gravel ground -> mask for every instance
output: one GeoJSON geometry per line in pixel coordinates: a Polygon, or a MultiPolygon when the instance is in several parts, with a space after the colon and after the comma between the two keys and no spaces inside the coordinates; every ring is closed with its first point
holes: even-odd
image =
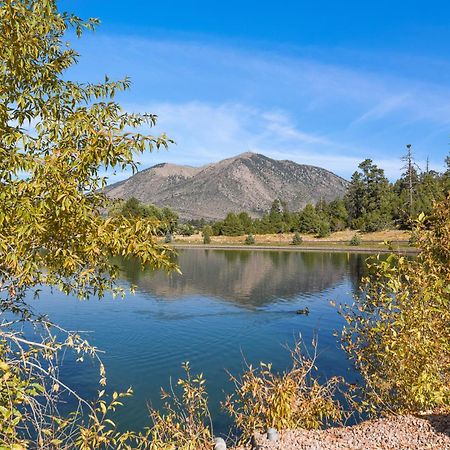
{"type": "Polygon", "coordinates": [[[371,421],[366,421],[356,426],[331,428],[326,430],[303,431],[291,431],[281,432],[278,442],[269,442],[265,436],[256,436],[257,448],[264,450],[291,450],[295,449],[322,450],[376,450],[400,449],[405,450],[432,449],[437,450],[450,450],[450,416],[406,416],[385,418],[371,421]]]}

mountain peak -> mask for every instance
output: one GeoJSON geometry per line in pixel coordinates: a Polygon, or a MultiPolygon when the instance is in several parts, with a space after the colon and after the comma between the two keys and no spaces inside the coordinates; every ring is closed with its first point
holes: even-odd
{"type": "Polygon", "coordinates": [[[291,211],[298,211],[308,203],[314,204],[321,199],[329,201],[344,195],[348,182],[326,169],[300,164],[286,160],[275,160],[258,153],[246,152],[230,158],[201,167],[184,166],[167,163],[158,164],[137,174],[122,182],[110,186],[105,189],[106,194],[112,198],[127,198],[135,197],[146,203],[152,203],[160,207],[169,206],[179,213],[182,219],[204,218],[214,220],[221,219],[230,211],[238,212],[246,211],[254,217],[258,217],[268,210],[275,199],[280,199],[286,202],[291,211]]]}

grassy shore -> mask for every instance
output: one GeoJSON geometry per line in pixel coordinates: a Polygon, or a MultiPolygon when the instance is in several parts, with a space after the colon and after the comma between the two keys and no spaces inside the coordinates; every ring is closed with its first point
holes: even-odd
{"type": "Polygon", "coordinates": [[[406,231],[392,230],[369,233],[358,233],[361,239],[361,244],[357,246],[351,246],[350,241],[355,234],[354,230],[346,230],[333,233],[325,238],[318,238],[311,235],[301,235],[303,240],[302,244],[296,246],[292,245],[293,233],[259,235],[255,235],[255,245],[246,245],[245,240],[246,236],[238,236],[234,237],[226,236],[211,236],[211,244],[203,244],[203,238],[200,233],[190,236],[175,236],[173,243],[175,247],[183,248],[194,247],[217,249],[249,249],[270,250],[335,251],[385,252],[390,252],[391,250],[385,243],[390,241],[392,249],[404,253],[417,253],[417,249],[409,245],[410,233],[406,231]]]}

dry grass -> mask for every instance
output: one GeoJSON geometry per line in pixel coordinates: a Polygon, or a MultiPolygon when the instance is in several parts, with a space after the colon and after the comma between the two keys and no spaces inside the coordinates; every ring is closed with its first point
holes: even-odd
{"type": "MultiPolygon", "coordinates": [[[[385,241],[402,241],[407,243],[410,237],[410,232],[398,230],[383,231],[368,233],[361,233],[362,246],[365,242],[372,244],[377,243],[382,243],[385,241]]],[[[348,243],[355,234],[355,230],[346,230],[333,233],[329,236],[324,238],[317,238],[312,235],[302,233],[303,245],[310,243],[316,244],[337,242],[342,243],[348,243]]],[[[277,234],[255,235],[256,244],[263,245],[289,245],[292,241],[294,233],[286,233],[282,234],[277,234]]],[[[226,236],[211,236],[211,245],[239,245],[244,244],[246,236],[238,236],[234,237],[226,236]]],[[[183,236],[179,235],[175,236],[175,243],[186,244],[203,244],[203,238],[201,234],[196,234],[191,236],[183,236]]]]}

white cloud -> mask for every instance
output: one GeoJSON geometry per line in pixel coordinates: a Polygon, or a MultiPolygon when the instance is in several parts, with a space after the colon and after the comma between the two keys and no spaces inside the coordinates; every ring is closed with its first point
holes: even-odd
{"type": "Polygon", "coordinates": [[[388,177],[395,179],[399,176],[402,163],[398,157],[386,158],[376,157],[380,153],[373,149],[370,154],[366,154],[357,147],[336,141],[329,137],[305,132],[297,128],[287,113],[280,111],[263,111],[238,104],[213,105],[199,102],[181,104],[164,103],[160,104],[151,104],[146,107],[134,105],[129,108],[134,111],[159,111],[159,120],[156,128],[145,130],[154,134],[166,132],[178,143],[170,147],[168,152],[162,151],[140,157],[141,169],[163,162],[171,162],[177,164],[199,166],[249,151],[260,153],[276,159],[289,159],[299,163],[320,166],[332,171],[348,179],[365,157],[371,157],[380,167],[384,168],[388,177]]]}
{"type": "Polygon", "coordinates": [[[129,95],[121,97],[128,110],[156,112],[160,119],[155,132],[164,131],[178,143],[169,150],[141,158],[143,168],[164,161],[195,165],[200,165],[247,151],[257,151],[273,157],[322,166],[348,178],[362,159],[369,157],[382,167],[393,180],[398,176],[405,143],[412,143],[421,163],[429,155],[435,165],[442,162],[448,149],[448,136],[450,129],[450,88],[445,84],[419,77],[411,78],[398,71],[394,73],[385,71],[382,64],[371,70],[358,68],[349,62],[328,64],[324,60],[299,57],[289,52],[253,50],[203,42],[158,40],[115,36],[95,35],[95,46],[90,37],[81,51],[83,57],[76,74],[79,78],[100,79],[105,72],[115,77],[128,73],[134,82],[129,95]]]}

